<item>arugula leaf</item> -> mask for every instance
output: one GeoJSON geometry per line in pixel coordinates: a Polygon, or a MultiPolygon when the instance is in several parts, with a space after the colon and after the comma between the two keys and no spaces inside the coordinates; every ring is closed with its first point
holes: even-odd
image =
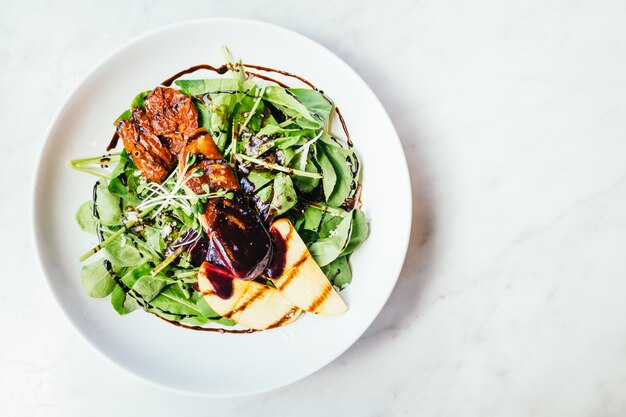
{"type": "Polygon", "coordinates": [[[85,291],[90,297],[101,298],[108,296],[113,290],[116,284],[109,272],[104,265],[103,260],[100,259],[90,264],[83,266],[80,273],[82,285],[85,291]]]}

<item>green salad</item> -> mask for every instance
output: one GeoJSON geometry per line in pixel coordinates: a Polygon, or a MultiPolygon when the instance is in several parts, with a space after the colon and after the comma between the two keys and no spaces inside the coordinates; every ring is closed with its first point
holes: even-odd
{"type": "MultiPolygon", "coordinates": [[[[181,79],[174,82],[178,90],[190,98],[198,113],[198,125],[206,130],[236,175],[250,202],[266,225],[280,218],[289,219],[322,271],[337,290],[343,289],[352,281],[349,257],[367,237],[368,225],[360,207],[361,165],[352,147],[333,133],[331,122],[336,107],[327,95],[315,89],[287,87],[254,77],[243,64],[228,62],[229,75],[205,79],[181,79]]],[[[189,157],[182,170],[174,169],[161,184],[147,179],[137,167],[127,150],[71,161],[70,167],[98,176],[90,198],[77,209],[76,220],[81,230],[97,237],[100,243],[82,256],[81,281],[87,295],[98,298],[109,297],[114,310],[122,316],[140,308],[167,320],[189,326],[201,326],[211,322],[230,327],[234,322],[217,314],[207,303],[197,287],[198,266],[206,257],[206,233],[198,217],[211,197],[233,198],[231,192],[205,189],[205,194],[191,196],[184,186],[187,178],[204,174],[193,169],[195,158],[189,157]]],[[[133,108],[142,108],[150,90],[138,94],[115,122],[129,119],[133,108]]],[[[272,281],[261,275],[255,280],[272,287],[272,281]]]]}

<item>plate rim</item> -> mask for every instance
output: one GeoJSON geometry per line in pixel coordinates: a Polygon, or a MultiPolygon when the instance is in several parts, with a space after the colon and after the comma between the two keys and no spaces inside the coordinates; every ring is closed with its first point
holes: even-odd
{"type": "Polygon", "coordinates": [[[96,62],[76,83],[65,97],[48,124],[38,149],[34,174],[31,184],[30,213],[31,238],[34,243],[38,268],[56,304],[75,333],[96,353],[126,373],[161,389],[183,395],[202,398],[234,398],[271,392],[303,380],[327,366],[352,348],[378,317],[386,305],[396,285],[405,263],[412,232],[413,214],[413,198],[410,174],[402,142],[388,113],[378,97],[361,76],[348,64],[335,53],[310,37],[286,27],[261,20],[235,17],[208,17],[204,18],[190,19],[160,26],[131,38],[96,62]],[[69,312],[64,306],[52,283],[52,278],[44,266],[43,254],[45,249],[43,248],[39,223],[41,202],[38,191],[45,162],[44,158],[50,145],[50,137],[60,118],[66,111],[72,100],[81,88],[104,64],[129,47],[159,33],[188,25],[209,24],[219,21],[264,26],[272,30],[282,31],[289,35],[310,43],[324,51],[339,65],[345,70],[365,89],[370,92],[378,109],[390,126],[402,157],[401,166],[403,173],[405,193],[408,197],[407,217],[405,231],[396,241],[402,253],[402,260],[391,273],[392,281],[371,321],[347,343],[345,348],[335,355],[331,355],[326,361],[321,361],[310,369],[286,381],[257,389],[249,389],[236,392],[216,394],[209,392],[183,389],[154,380],[123,366],[87,337],[77,325],[69,312]]]}

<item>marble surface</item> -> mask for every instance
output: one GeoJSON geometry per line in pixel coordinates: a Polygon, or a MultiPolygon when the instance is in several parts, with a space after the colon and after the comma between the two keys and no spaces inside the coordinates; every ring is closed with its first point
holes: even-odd
{"type": "Polygon", "coordinates": [[[389,1],[370,6],[358,1],[296,4],[265,1],[18,1],[3,0],[0,16],[0,111],[3,151],[0,250],[2,285],[0,300],[0,416],[18,416],[205,415],[218,416],[333,415],[356,416],[622,416],[626,414],[626,168],[626,3],[615,0],[494,1],[389,1]],[[239,16],[269,21],[302,32],[331,49],[354,67],[378,94],[400,134],[409,163],[414,195],[413,235],[403,273],[385,309],[360,341],[331,365],[304,380],[279,391],[241,399],[211,400],[184,397],[154,388],[110,365],[82,342],[56,306],[35,263],[29,215],[33,160],[47,127],[60,104],[86,72],[122,43],[148,30],[185,19],[212,16],[239,16]]]}

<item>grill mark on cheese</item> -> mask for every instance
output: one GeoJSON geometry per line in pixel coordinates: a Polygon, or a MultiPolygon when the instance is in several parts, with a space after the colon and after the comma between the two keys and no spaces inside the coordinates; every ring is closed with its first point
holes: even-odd
{"type": "Polygon", "coordinates": [[[299,260],[295,262],[292,266],[287,269],[286,273],[284,273],[282,277],[275,282],[275,285],[281,290],[287,287],[293,279],[298,274],[299,270],[303,263],[307,261],[310,255],[306,250],[299,259],[299,260]]]}
{"type": "Polygon", "coordinates": [[[269,329],[275,328],[280,326],[294,317],[298,310],[298,307],[294,307],[288,312],[275,322],[266,328],[269,329]]]}
{"type": "Polygon", "coordinates": [[[212,296],[216,294],[216,292],[212,289],[208,289],[203,291],[200,293],[204,296],[212,296]]]}
{"type": "Polygon", "coordinates": [[[234,315],[235,313],[242,312],[251,305],[265,293],[265,289],[264,288],[260,288],[250,297],[246,300],[240,305],[236,306],[229,314],[234,315]]]}
{"type": "Polygon", "coordinates": [[[316,309],[327,299],[333,287],[329,284],[325,285],[324,284],[324,288],[322,292],[319,296],[315,298],[311,304],[306,310],[315,312],[316,309]]]}

